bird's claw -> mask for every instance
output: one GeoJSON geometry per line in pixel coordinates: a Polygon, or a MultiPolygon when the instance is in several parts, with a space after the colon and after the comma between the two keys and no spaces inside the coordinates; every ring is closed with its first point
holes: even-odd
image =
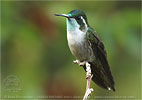
{"type": "Polygon", "coordinates": [[[80,66],[84,66],[86,63],[86,61],[81,62],[78,60],[74,60],[73,63],[78,64],[80,66]]]}
{"type": "Polygon", "coordinates": [[[74,64],[78,64],[79,62],[79,60],[74,60],[73,62],[74,64]]]}

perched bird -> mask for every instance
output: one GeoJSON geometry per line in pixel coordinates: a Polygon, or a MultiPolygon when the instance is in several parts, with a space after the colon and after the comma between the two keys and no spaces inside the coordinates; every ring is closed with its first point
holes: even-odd
{"type": "MultiPolygon", "coordinates": [[[[113,76],[112,76],[107,59],[107,56],[106,51],[104,47],[104,45],[98,36],[95,30],[89,26],[86,15],[85,14],[82,10],[81,10],[78,9],[70,11],[68,14],[54,14],[57,16],[62,16],[67,18],[67,37],[68,43],[71,53],[75,56],[77,60],[76,60],[81,66],[82,62],[87,61],[91,66],[91,72],[93,76],[92,79],[97,85],[103,88],[108,90],[112,90],[115,91],[114,84],[113,76]]],[[[85,69],[86,66],[84,66],[82,67],[85,69]]]]}

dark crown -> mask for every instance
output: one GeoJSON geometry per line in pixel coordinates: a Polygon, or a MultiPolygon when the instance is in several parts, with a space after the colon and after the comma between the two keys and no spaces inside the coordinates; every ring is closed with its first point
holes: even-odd
{"type": "Polygon", "coordinates": [[[76,9],[71,11],[67,14],[71,17],[72,17],[76,18],[80,16],[82,16],[85,20],[88,25],[86,14],[85,16],[85,14],[82,10],[76,9]]]}

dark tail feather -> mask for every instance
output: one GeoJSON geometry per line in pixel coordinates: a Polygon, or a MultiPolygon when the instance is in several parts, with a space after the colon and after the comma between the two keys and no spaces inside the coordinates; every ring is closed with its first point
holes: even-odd
{"type": "MultiPolygon", "coordinates": [[[[109,90],[109,88],[113,90],[114,91],[115,91],[114,84],[111,84],[115,82],[111,82],[109,81],[114,79],[107,79],[109,78],[105,76],[107,75],[102,71],[98,68],[100,67],[96,67],[93,63],[89,63],[91,64],[91,71],[93,75],[92,80],[99,86],[107,90],[109,90]]],[[[86,67],[84,66],[85,71],[86,71],[86,67]]],[[[111,76],[110,78],[112,78],[111,76]]]]}

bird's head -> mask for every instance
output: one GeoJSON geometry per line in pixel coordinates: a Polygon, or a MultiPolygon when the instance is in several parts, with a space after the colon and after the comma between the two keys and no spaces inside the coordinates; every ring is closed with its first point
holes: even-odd
{"type": "Polygon", "coordinates": [[[85,31],[87,29],[88,25],[87,18],[85,14],[82,10],[77,9],[75,10],[70,11],[68,14],[54,14],[57,16],[62,16],[67,18],[67,29],[71,31],[73,31],[77,29],[82,30],[80,31],[85,31]]]}

